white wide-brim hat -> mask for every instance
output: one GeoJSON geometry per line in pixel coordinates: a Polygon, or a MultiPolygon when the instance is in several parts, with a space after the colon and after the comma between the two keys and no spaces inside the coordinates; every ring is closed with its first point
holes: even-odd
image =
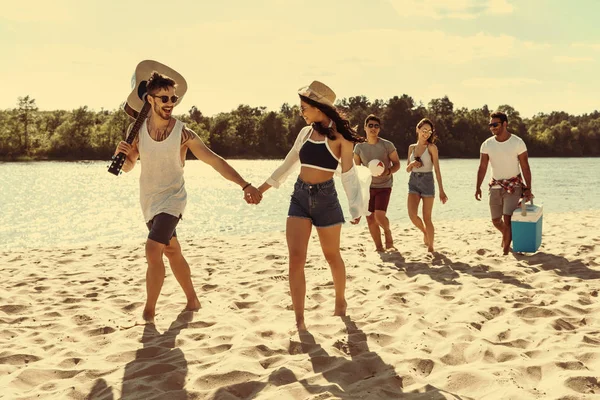
{"type": "Polygon", "coordinates": [[[187,90],[187,83],[183,76],[173,69],[159,62],[152,60],[144,60],[139,63],[136,68],[131,81],[132,91],[127,99],[127,104],[132,108],[138,112],[142,109],[145,99],[147,82],[153,72],[155,71],[174,80],[177,84],[176,88],[176,92],[179,97],[178,101],[175,104],[175,106],[181,102],[187,90]]]}

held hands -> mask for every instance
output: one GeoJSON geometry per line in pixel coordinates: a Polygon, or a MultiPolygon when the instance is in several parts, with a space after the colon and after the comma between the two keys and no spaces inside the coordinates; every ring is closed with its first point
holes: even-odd
{"type": "Polygon", "coordinates": [[[360,215],[359,217],[350,221],[351,224],[355,225],[359,223],[361,218],[360,215]]]}
{"type": "Polygon", "coordinates": [[[262,199],[262,193],[256,188],[252,185],[250,184],[244,188],[244,200],[249,204],[259,204],[262,199]]]}

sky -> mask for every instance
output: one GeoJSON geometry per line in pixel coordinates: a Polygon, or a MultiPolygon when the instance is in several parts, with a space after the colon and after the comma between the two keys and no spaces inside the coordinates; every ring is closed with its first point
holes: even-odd
{"type": "Polygon", "coordinates": [[[456,108],[496,107],[508,103],[527,118],[540,112],[563,111],[578,115],[599,109],[600,85],[598,74],[600,59],[600,0],[253,0],[134,1],[126,0],[30,0],[21,2],[5,2],[0,9],[0,75],[2,90],[0,109],[16,108],[18,97],[31,96],[41,110],[74,109],[84,105],[96,111],[117,109],[131,91],[130,80],[137,64],[144,59],[154,59],[177,70],[187,80],[188,90],[176,113],[185,113],[194,105],[207,116],[236,109],[241,103],[277,111],[283,103],[298,104],[297,89],[319,79],[335,91],[339,99],[362,95],[372,100],[385,100],[405,94],[426,105],[431,99],[448,96],[456,108]]]}

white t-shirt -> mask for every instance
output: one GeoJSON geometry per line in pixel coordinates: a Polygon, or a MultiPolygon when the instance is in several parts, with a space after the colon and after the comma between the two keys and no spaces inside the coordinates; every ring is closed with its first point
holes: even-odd
{"type": "Polygon", "coordinates": [[[495,137],[491,137],[481,144],[480,152],[489,156],[489,161],[491,165],[492,177],[497,180],[504,179],[508,179],[516,176],[520,174],[520,165],[518,156],[527,151],[524,141],[512,133],[508,140],[501,142],[497,141],[495,137]]]}

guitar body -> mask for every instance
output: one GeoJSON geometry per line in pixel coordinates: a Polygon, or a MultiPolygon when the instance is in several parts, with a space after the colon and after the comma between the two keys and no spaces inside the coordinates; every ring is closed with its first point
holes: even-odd
{"type": "MultiPolygon", "coordinates": [[[[147,117],[150,111],[150,105],[147,100],[147,86],[148,80],[154,71],[171,78],[177,83],[176,92],[179,97],[175,107],[182,101],[183,97],[187,90],[187,83],[181,75],[170,67],[153,60],[144,60],[138,64],[132,77],[131,82],[132,90],[127,99],[123,107],[126,114],[135,120],[133,127],[127,137],[125,142],[132,144],[138,134],[143,122],[147,117]]],[[[113,157],[111,164],[108,169],[109,172],[117,176],[121,173],[121,170],[126,158],[125,153],[120,153],[113,157]]]]}

